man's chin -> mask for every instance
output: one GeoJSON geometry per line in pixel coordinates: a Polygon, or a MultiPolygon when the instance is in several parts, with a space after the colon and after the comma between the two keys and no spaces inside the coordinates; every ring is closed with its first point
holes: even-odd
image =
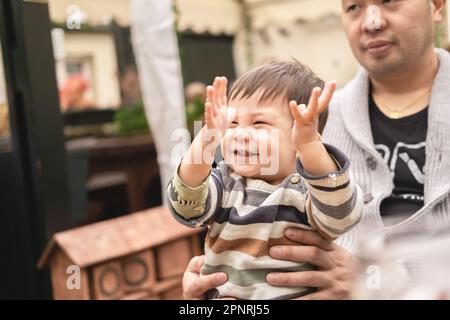
{"type": "Polygon", "coordinates": [[[370,57],[364,57],[364,60],[362,64],[367,71],[372,74],[377,75],[385,75],[394,74],[402,71],[405,64],[401,57],[396,56],[393,54],[389,54],[388,56],[378,57],[368,56],[370,57]]]}

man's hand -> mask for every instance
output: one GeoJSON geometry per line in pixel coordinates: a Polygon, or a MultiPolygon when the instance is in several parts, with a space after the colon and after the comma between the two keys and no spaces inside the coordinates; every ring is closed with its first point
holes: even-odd
{"type": "Polygon", "coordinates": [[[329,300],[346,299],[350,298],[350,293],[352,286],[353,278],[357,265],[356,259],[346,250],[330,241],[325,240],[319,236],[317,232],[291,228],[286,230],[285,234],[290,239],[300,243],[298,246],[275,246],[270,249],[269,253],[271,257],[282,260],[288,260],[301,263],[309,263],[317,267],[318,271],[308,271],[284,273],[270,273],[266,278],[268,283],[277,286],[300,287],[317,287],[318,291],[302,297],[298,298],[304,300],[329,300]]]}
{"type": "Polygon", "coordinates": [[[320,141],[318,134],[318,120],[319,116],[328,106],[336,87],[336,82],[332,81],[327,83],[323,91],[319,88],[314,88],[312,91],[308,106],[302,105],[299,106],[296,101],[289,101],[289,107],[294,120],[294,125],[292,131],[292,140],[297,150],[301,150],[306,145],[311,142],[320,141]]]}
{"type": "Polygon", "coordinates": [[[227,277],[225,273],[216,273],[200,277],[200,272],[201,268],[204,263],[204,256],[197,256],[192,258],[183,276],[183,280],[182,282],[184,299],[189,300],[198,300],[205,299],[205,294],[208,290],[213,289],[223,284],[227,281],[227,277]]]}

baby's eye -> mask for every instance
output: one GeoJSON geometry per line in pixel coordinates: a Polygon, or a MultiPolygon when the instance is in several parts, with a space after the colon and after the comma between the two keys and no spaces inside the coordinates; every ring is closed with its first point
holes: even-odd
{"type": "Polygon", "coordinates": [[[237,127],[238,123],[235,121],[233,121],[229,126],[230,128],[234,128],[237,127]]]}
{"type": "Polygon", "coordinates": [[[256,121],[253,123],[256,127],[257,126],[269,125],[270,124],[264,121],[256,121]]]}

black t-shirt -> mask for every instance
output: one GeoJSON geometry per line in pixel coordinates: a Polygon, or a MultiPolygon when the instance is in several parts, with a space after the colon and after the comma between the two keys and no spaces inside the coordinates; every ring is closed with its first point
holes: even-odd
{"type": "Polygon", "coordinates": [[[407,218],[423,207],[424,201],[424,176],[425,154],[425,144],[428,125],[428,107],[418,113],[399,119],[392,119],[383,114],[377,106],[371,94],[369,94],[369,100],[370,120],[375,147],[387,164],[390,169],[393,178],[394,188],[392,195],[381,202],[380,212],[383,217],[402,217],[407,218]]]}

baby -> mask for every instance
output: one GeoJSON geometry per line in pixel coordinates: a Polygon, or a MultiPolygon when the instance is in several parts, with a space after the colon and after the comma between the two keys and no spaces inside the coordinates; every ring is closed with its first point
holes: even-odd
{"type": "Polygon", "coordinates": [[[246,73],[235,82],[227,96],[227,78],[216,77],[212,86],[208,86],[205,107],[205,125],[197,135],[170,182],[167,189],[169,204],[172,213],[179,222],[191,227],[208,226],[208,232],[205,244],[205,262],[201,271],[202,275],[220,272],[227,273],[227,282],[208,294],[210,298],[233,296],[239,299],[290,299],[310,293],[314,289],[301,287],[275,287],[266,283],[266,275],[271,272],[295,272],[315,269],[312,265],[273,259],[268,255],[269,247],[276,245],[299,245],[284,236],[284,230],[289,227],[315,230],[325,239],[334,239],[353,227],[361,218],[363,203],[361,189],[349,180],[349,160],[342,152],[333,146],[322,143],[320,134],[326,122],[326,110],[336,86],[334,81],[326,85],[307,67],[297,61],[271,63],[257,68],[246,73]],[[216,149],[220,144],[224,160],[212,168],[216,149]]]}

